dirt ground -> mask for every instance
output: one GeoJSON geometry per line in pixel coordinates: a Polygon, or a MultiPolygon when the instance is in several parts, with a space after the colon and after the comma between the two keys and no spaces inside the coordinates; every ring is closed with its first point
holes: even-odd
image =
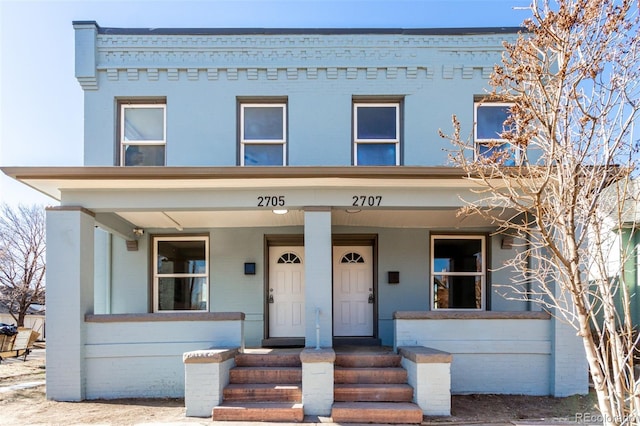
{"type": "MultiPolygon", "coordinates": [[[[184,401],[180,399],[133,399],[85,401],[76,403],[47,401],[45,397],[45,388],[43,384],[31,388],[7,391],[6,387],[21,383],[36,383],[44,381],[45,373],[44,350],[36,350],[24,361],[17,359],[8,359],[0,363],[0,425],[131,425],[171,424],[176,425],[212,425],[211,419],[185,417],[184,401]]],[[[452,397],[452,416],[440,418],[425,417],[423,424],[468,425],[509,423],[518,424],[532,423],[538,425],[574,422],[577,416],[588,412],[595,416],[595,396],[591,395],[564,398],[493,395],[468,395],[452,397]]],[[[330,422],[327,418],[309,418],[309,422],[330,422]]]]}

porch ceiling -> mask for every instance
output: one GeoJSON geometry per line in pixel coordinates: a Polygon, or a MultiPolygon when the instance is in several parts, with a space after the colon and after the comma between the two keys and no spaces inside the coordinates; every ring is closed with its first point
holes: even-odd
{"type": "MultiPolygon", "coordinates": [[[[165,228],[180,229],[246,227],[263,227],[304,226],[304,212],[300,210],[290,210],[285,214],[275,214],[269,210],[253,210],[251,211],[182,211],[160,212],[116,212],[122,218],[138,227],[145,228],[165,228]]],[[[380,228],[409,228],[450,229],[459,227],[470,228],[488,226],[487,222],[476,216],[457,217],[455,209],[427,210],[368,210],[364,209],[357,211],[335,208],[332,212],[332,226],[373,227],[380,228]]]]}

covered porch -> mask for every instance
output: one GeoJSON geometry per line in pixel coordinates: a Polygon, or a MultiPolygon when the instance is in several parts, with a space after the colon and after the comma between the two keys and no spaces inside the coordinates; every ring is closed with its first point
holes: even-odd
{"type": "MultiPolygon", "coordinates": [[[[581,349],[559,321],[531,312],[533,305],[526,301],[510,301],[498,296],[492,284],[509,281],[509,271],[491,271],[514,253],[502,247],[501,237],[490,234],[494,229],[480,218],[455,215],[463,202],[460,197],[474,198],[473,182],[463,179],[460,170],[448,168],[412,167],[381,168],[356,167],[218,168],[150,167],[146,168],[85,167],[77,168],[4,168],[5,173],[61,201],[61,206],[47,210],[49,359],[47,392],[50,399],[65,400],[128,396],[182,396],[187,392],[182,354],[202,350],[270,346],[281,344],[332,350],[337,343],[376,343],[397,348],[404,346],[434,347],[431,340],[450,341],[439,349],[464,358],[479,348],[490,348],[508,321],[513,332],[502,347],[509,361],[518,366],[534,354],[543,381],[518,392],[559,394],[563,368],[574,369],[581,349]],[[482,281],[460,299],[478,318],[460,318],[452,322],[447,311],[436,312],[444,303],[430,277],[434,275],[434,236],[443,235],[442,242],[470,239],[482,250],[482,281]],[[202,291],[184,296],[184,284],[168,287],[176,298],[165,305],[162,279],[169,277],[159,265],[160,257],[170,258],[163,250],[186,247],[206,254],[193,257],[192,282],[206,283],[202,291]],[[528,335],[518,333],[532,324],[541,330],[535,344],[518,346],[528,335]],[[350,288],[352,276],[360,290],[356,299],[336,298],[342,288],[350,288]],[[290,295],[283,311],[278,311],[278,284],[290,295]],[[429,315],[407,318],[404,313],[425,312],[429,315]],[[280,312],[286,312],[284,328],[279,328],[280,312]],[[494,318],[489,310],[505,314],[494,318]],[[520,348],[516,357],[508,348],[520,348]],[[510,318],[512,311],[524,318],[510,318]],[[475,337],[483,343],[470,343],[475,337]]],[[[495,371],[518,374],[518,367],[504,370],[498,362],[491,364],[495,371]]],[[[500,359],[494,352],[486,351],[481,362],[500,359]]],[[[455,244],[443,244],[444,248],[455,249],[455,244]]],[[[475,386],[473,391],[494,388],[475,386]]],[[[472,389],[461,384],[462,393],[472,389]]]]}

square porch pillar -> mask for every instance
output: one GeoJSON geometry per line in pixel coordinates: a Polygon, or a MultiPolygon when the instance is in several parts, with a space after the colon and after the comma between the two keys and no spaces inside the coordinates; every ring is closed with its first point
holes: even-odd
{"type": "Polygon", "coordinates": [[[47,308],[46,313],[47,335],[47,355],[46,388],[47,398],[60,401],[78,401],[85,399],[84,378],[84,315],[93,312],[94,246],[94,232],[95,222],[93,213],[81,207],[53,207],[47,209],[46,220],[47,308]]]}
{"type": "Polygon", "coordinates": [[[332,245],[331,222],[331,210],[329,206],[325,208],[306,208],[304,214],[304,239],[305,261],[305,347],[315,347],[318,343],[320,347],[332,347],[332,245]],[[319,323],[319,339],[318,336],[317,319],[319,323]],[[319,315],[316,319],[317,309],[319,309],[319,315]]]}

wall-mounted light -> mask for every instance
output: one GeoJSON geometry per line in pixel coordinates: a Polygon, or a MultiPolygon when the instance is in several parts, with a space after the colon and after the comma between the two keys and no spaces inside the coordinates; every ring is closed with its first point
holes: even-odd
{"type": "Polygon", "coordinates": [[[399,284],[400,282],[399,275],[399,271],[388,271],[388,284],[399,284]]]}
{"type": "Polygon", "coordinates": [[[279,215],[283,215],[288,213],[288,210],[286,209],[276,209],[271,211],[274,212],[272,213],[279,215]]]}
{"type": "Polygon", "coordinates": [[[514,244],[514,238],[512,237],[503,237],[501,243],[501,249],[512,249],[514,244]]]}
{"type": "Polygon", "coordinates": [[[246,262],[248,263],[244,263],[244,274],[247,275],[255,275],[256,273],[256,263],[252,262],[246,262]]]}
{"type": "Polygon", "coordinates": [[[142,237],[144,234],[144,229],[140,228],[133,228],[132,233],[133,231],[134,236],[138,238],[142,237]]]}

